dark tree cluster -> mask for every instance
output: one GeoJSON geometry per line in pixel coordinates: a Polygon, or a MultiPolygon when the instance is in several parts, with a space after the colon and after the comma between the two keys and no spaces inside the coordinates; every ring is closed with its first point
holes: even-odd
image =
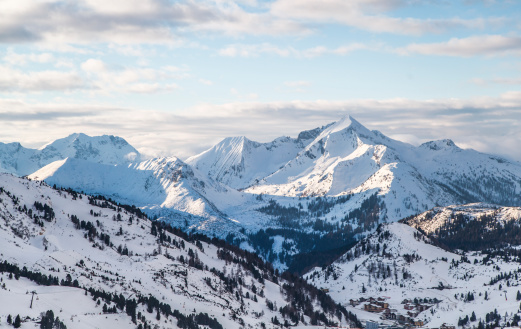
{"type": "Polygon", "coordinates": [[[54,218],[55,220],[55,213],[53,209],[53,208],[46,204],[43,204],[37,201],[34,202],[34,207],[37,211],[42,212],[43,212],[43,216],[42,216],[46,221],[51,222],[54,218]]]}
{"type": "Polygon", "coordinates": [[[49,310],[44,313],[41,314],[40,328],[43,329],[65,329],[67,328],[65,324],[64,323],[60,321],[59,317],[54,318],[54,314],[52,310],[49,310]]]}

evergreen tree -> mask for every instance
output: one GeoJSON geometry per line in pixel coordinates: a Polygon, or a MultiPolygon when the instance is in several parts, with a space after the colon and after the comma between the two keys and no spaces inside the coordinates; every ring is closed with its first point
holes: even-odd
{"type": "Polygon", "coordinates": [[[19,315],[17,315],[13,323],[13,327],[16,328],[20,328],[21,326],[21,320],[19,315]]]}
{"type": "Polygon", "coordinates": [[[9,314],[7,318],[7,323],[11,325],[12,323],[12,316],[9,314]]]}
{"type": "Polygon", "coordinates": [[[470,320],[472,322],[476,321],[476,316],[474,310],[471,315],[470,320]]]}

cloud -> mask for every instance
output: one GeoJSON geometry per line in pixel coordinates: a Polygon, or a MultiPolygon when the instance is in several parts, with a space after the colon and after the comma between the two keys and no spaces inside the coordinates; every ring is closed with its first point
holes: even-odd
{"type": "Polygon", "coordinates": [[[127,68],[109,67],[104,61],[97,59],[91,58],[80,64],[82,70],[86,73],[95,92],[102,93],[112,93],[116,92],[148,94],[172,91],[179,88],[177,84],[172,82],[173,79],[181,79],[188,76],[182,69],[171,66],[165,66],[158,69],[148,68],[127,68]]]}
{"type": "Polygon", "coordinates": [[[444,19],[422,19],[407,17],[393,17],[384,15],[390,11],[407,5],[407,1],[361,0],[353,0],[349,1],[339,0],[276,0],[271,7],[271,13],[278,17],[325,23],[334,22],[364,30],[382,33],[392,33],[408,35],[417,35],[439,33],[449,30],[459,28],[480,29],[490,25],[497,25],[503,22],[503,18],[495,18],[485,19],[481,18],[473,19],[462,19],[457,17],[444,19]]]}
{"type": "Polygon", "coordinates": [[[35,53],[26,54],[16,53],[11,49],[9,49],[3,59],[5,62],[11,65],[20,65],[18,66],[24,65],[28,62],[39,63],[49,63],[54,61],[55,59],[54,55],[48,52],[44,53],[35,54],[35,53]]]}
{"type": "Polygon", "coordinates": [[[489,85],[499,84],[510,85],[521,85],[521,78],[499,78],[487,79],[475,78],[477,79],[472,79],[471,82],[475,84],[484,86],[489,85]]]}
{"type": "Polygon", "coordinates": [[[465,38],[453,38],[446,42],[434,43],[427,43],[411,44],[404,48],[398,50],[399,53],[406,54],[414,54],[450,56],[459,56],[463,57],[480,56],[496,56],[512,54],[517,55],[521,54],[521,37],[515,36],[489,35],[482,35],[478,36],[473,36],[465,38]]]}
{"type": "Polygon", "coordinates": [[[202,84],[210,86],[211,85],[213,85],[213,82],[210,80],[200,78],[198,81],[202,84]]]}
{"type": "MultiPolygon", "coordinates": [[[[132,44],[175,43],[182,39],[181,35],[191,32],[220,33],[232,35],[246,34],[261,35],[275,35],[281,33],[300,34],[309,30],[296,21],[275,17],[263,12],[247,12],[240,5],[233,2],[209,1],[181,1],[173,2],[161,0],[113,0],[109,1],[93,0],[47,0],[35,2],[31,0],[8,0],[0,2],[0,43],[20,43],[35,42],[51,44],[112,43],[117,44],[132,44]]],[[[133,54],[135,49],[123,50],[133,54]]]]}
{"type": "MultiPolygon", "coordinates": [[[[505,18],[486,18],[464,19],[458,17],[443,19],[424,19],[409,17],[393,17],[388,14],[395,9],[410,6],[409,1],[399,0],[277,0],[270,2],[259,2],[255,0],[238,0],[234,1],[208,0],[195,1],[191,0],[170,1],[160,0],[44,0],[35,2],[34,0],[5,0],[0,3],[0,43],[8,44],[23,43],[35,43],[51,45],[77,45],[95,43],[105,43],[119,45],[158,44],[185,45],[186,36],[205,34],[234,36],[249,35],[261,36],[306,35],[314,32],[319,27],[316,23],[338,24],[372,32],[417,35],[432,33],[439,33],[458,28],[477,29],[504,24],[505,18]]],[[[142,50],[133,48],[115,50],[133,56],[138,55],[142,50]]],[[[69,51],[81,51],[81,47],[70,46],[69,51]]]]}
{"type": "MultiPolygon", "coordinates": [[[[141,67],[129,67],[111,66],[98,59],[90,58],[79,65],[80,70],[75,69],[75,65],[71,62],[63,61],[56,61],[55,66],[67,69],[67,71],[55,70],[23,70],[0,64],[0,92],[32,92],[59,91],[63,92],[84,91],[94,94],[128,93],[149,94],[174,91],[180,88],[174,81],[189,77],[187,69],[170,66],[165,66],[157,68],[141,67]]],[[[46,61],[54,58],[46,55],[32,54],[23,55],[15,54],[8,54],[10,61],[16,65],[21,65],[27,61],[46,61]]]]}
{"type": "Polygon", "coordinates": [[[86,88],[86,81],[79,75],[73,71],[68,72],[49,70],[33,72],[24,72],[5,66],[0,66],[0,92],[29,92],[52,91],[68,91],[86,88]]]}
{"type": "Polygon", "coordinates": [[[417,101],[406,99],[333,101],[303,101],[266,103],[256,102],[246,102],[217,105],[202,104],[180,113],[141,110],[100,105],[89,105],[54,103],[36,105],[17,100],[0,99],[0,142],[20,141],[24,145],[36,147],[74,132],[84,132],[91,135],[110,134],[122,136],[142,152],[155,155],[176,155],[184,158],[202,151],[228,136],[244,135],[253,140],[265,142],[281,136],[297,136],[299,132],[335,121],[348,114],[352,115],[369,129],[376,129],[389,136],[415,143],[451,137],[460,146],[471,147],[481,151],[521,160],[521,130],[518,123],[521,112],[521,92],[508,92],[499,97],[487,97],[463,100],[448,99],[417,101]]]}
{"type": "Polygon", "coordinates": [[[289,87],[306,87],[311,85],[312,84],[308,81],[302,80],[298,80],[300,81],[290,81],[284,82],[285,85],[289,87]]]}
{"type": "Polygon", "coordinates": [[[283,57],[288,57],[293,53],[297,53],[297,51],[291,47],[285,48],[281,48],[277,46],[267,43],[261,44],[253,44],[247,45],[241,44],[229,45],[223,48],[218,51],[219,55],[229,57],[257,57],[263,54],[277,55],[283,57]]]}
{"type": "Polygon", "coordinates": [[[300,93],[305,92],[307,87],[311,86],[311,82],[309,81],[303,80],[300,80],[296,81],[288,81],[284,82],[284,85],[289,88],[287,89],[292,92],[296,92],[300,93]]]}
{"type": "Polygon", "coordinates": [[[322,46],[320,46],[299,50],[292,47],[281,47],[267,43],[261,44],[239,44],[229,45],[219,50],[217,54],[227,57],[244,57],[249,58],[258,57],[265,54],[268,55],[274,55],[282,57],[312,58],[329,54],[342,56],[358,50],[375,50],[381,47],[380,46],[374,45],[367,45],[360,43],[354,43],[336,48],[329,48],[322,46]]]}

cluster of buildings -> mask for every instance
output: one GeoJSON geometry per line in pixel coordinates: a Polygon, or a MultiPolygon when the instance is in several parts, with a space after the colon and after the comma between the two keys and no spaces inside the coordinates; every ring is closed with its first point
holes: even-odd
{"type": "MultiPolygon", "coordinates": [[[[399,312],[397,309],[390,308],[388,301],[389,297],[381,297],[375,298],[371,297],[367,298],[362,297],[356,300],[351,299],[349,302],[351,306],[356,307],[363,303],[363,309],[368,312],[381,314],[380,318],[383,320],[394,320],[403,327],[414,327],[419,328],[424,326],[424,321],[414,319],[422,312],[434,306],[430,304],[424,304],[408,299],[404,299],[401,304],[403,305],[403,310],[399,312]]],[[[452,326],[445,325],[440,328],[435,329],[456,329],[452,326]]],[[[383,329],[381,328],[374,328],[370,327],[365,329],[383,329]]],[[[369,325],[374,327],[374,323],[369,325]]]]}
{"type": "MultiPolygon", "coordinates": [[[[370,321],[366,321],[366,324],[365,329],[403,329],[410,328],[410,326],[400,325],[394,325],[392,326],[380,324],[378,322],[370,321]]],[[[432,329],[456,329],[455,326],[448,325],[444,323],[443,325],[438,328],[429,328],[432,329]]],[[[357,328],[350,328],[353,329],[359,329],[357,328]]]]}

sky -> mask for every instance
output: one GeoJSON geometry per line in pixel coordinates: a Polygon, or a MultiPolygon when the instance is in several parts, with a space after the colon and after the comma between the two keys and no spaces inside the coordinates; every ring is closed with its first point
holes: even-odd
{"type": "Polygon", "coordinates": [[[417,145],[425,141],[450,138],[459,145],[521,161],[521,1],[514,0],[200,0],[1,0],[0,5],[0,142],[20,142],[27,147],[36,147],[76,132],[92,135],[108,134],[121,136],[143,153],[151,156],[176,155],[184,159],[208,148],[225,137],[242,135],[264,143],[280,136],[295,136],[301,131],[324,125],[350,114],[368,128],[378,130],[390,137],[417,145]]]}

